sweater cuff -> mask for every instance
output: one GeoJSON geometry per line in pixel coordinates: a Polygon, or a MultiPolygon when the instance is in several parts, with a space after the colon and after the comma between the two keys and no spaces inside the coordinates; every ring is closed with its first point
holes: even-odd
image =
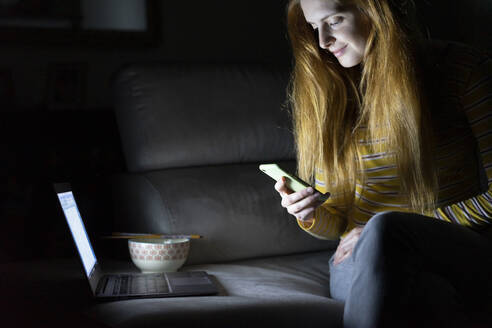
{"type": "Polygon", "coordinates": [[[298,224],[303,230],[308,231],[314,227],[316,219],[312,218],[314,219],[311,219],[304,221],[297,219],[298,224]]]}

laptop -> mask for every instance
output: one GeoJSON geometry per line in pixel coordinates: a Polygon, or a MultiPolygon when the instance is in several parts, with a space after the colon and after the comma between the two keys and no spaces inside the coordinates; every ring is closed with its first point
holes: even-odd
{"type": "Polygon", "coordinates": [[[98,299],[118,299],[164,297],[209,295],[218,294],[218,289],[207,273],[203,271],[175,272],[169,272],[145,274],[117,272],[109,274],[103,272],[96,257],[74,197],[70,183],[58,183],[53,185],[70,230],[82,263],[83,270],[88,280],[93,296],[98,299]]]}

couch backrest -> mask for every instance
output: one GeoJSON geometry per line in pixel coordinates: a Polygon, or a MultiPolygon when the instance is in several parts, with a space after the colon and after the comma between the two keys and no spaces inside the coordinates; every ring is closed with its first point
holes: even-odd
{"type": "Polygon", "coordinates": [[[218,262],[273,255],[282,255],[333,248],[335,243],[317,240],[300,229],[295,220],[280,205],[280,197],[274,189],[274,181],[257,170],[259,163],[278,162],[295,171],[293,138],[289,115],[286,106],[286,88],[289,74],[286,69],[261,65],[177,65],[153,63],[126,67],[118,74],[114,84],[115,109],[128,169],[131,173],[116,179],[113,185],[115,190],[117,229],[140,232],[179,233],[195,233],[204,235],[205,239],[193,241],[188,263],[218,262]]]}
{"type": "Polygon", "coordinates": [[[129,67],[120,73],[116,86],[116,105],[118,121],[128,168],[132,172],[137,172],[178,167],[293,159],[293,145],[286,110],[282,111],[281,106],[285,101],[286,71],[262,66],[204,65],[144,65],[129,67]]]}

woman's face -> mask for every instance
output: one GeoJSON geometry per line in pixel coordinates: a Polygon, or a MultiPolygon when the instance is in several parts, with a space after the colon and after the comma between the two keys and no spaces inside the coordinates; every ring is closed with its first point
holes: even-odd
{"type": "Polygon", "coordinates": [[[341,5],[334,0],[300,0],[301,7],[306,20],[318,34],[319,38],[319,46],[333,54],[338,60],[341,65],[346,68],[356,66],[362,62],[369,29],[369,25],[366,18],[362,14],[355,6],[345,6],[341,5]]]}

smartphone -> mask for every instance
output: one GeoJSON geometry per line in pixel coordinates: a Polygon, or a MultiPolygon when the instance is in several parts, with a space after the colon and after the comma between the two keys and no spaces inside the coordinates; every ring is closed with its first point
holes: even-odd
{"type": "MultiPolygon", "coordinates": [[[[259,165],[259,169],[266,174],[272,178],[276,181],[279,181],[283,175],[284,176],[287,177],[286,184],[288,188],[295,192],[300,191],[310,186],[309,184],[293,174],[288,172],[280,167],[277,163],[272,163],[270,164],[263,164],[259,165]]],[[[320,200],[326,201],[330,195],[329,191],[325,193],[321,193],[320,200]]]]}

